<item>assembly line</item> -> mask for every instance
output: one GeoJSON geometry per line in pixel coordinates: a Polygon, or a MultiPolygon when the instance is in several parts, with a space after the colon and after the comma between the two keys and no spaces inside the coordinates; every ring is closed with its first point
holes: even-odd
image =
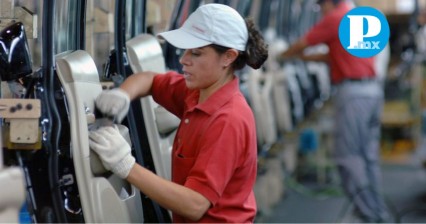
{"type": "Polygon", "coordinates": [[[424,33],[426,1],[318,0],[61,0],[0,0],[0,115],[1,119],[0,182],[0,223],[157,223],[180,222],[254,223],[273,222],[386,223],[425,222],[422,184],[426,182],[424,170],[426,155],[424,140],[426,121],[425,66],[424,33]]]}

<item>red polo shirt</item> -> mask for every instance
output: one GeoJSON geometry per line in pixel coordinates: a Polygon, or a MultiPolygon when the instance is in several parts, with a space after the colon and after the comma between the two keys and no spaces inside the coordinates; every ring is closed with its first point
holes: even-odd
{"type": "Polygon", "coordinates": [[[356,79],[375,76],[374,65],[374,57],[366,58],[362,58],[356,57],[347,52],[342,46],[339,39],[338,32],[340,22],[343,17],[351,8],[346,2],[342,2],[337,5],[335,10],[326,15],[305,35],[305,39],[308,45],[315,45],[321,43],[325,43],[329,48],[331,79],[332,83],[336,84],[342,81],[346,78],[356,79]]]}
{"type": "MultiPolygon", "coordinates": [[[[257,170],[257,147],[254,116],[244,97],[239,90],[238,78],[225,85],[208,98],[204,103],[198,104],[199,90],[189,90],[186,86],[183,76],[175,72],[171,72],[155,76],[152,88],[152,95],[155,101],[179,117],[181,121],[174,141],[172,155],[172,181],[185,186],[198,192],[204,196],[213,204],[199,222],[234,222],[238,223],[253,222],[256,214],[256,204],[253,191],[257,170]]],[[[173,222],[192,222],[183,217],[173,213],[173,222]]]]}

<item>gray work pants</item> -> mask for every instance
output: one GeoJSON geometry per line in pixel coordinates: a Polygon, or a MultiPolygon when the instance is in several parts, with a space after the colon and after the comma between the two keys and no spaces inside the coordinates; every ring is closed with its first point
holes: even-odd
{"type": "Polygon", "coordinates": [[[390,218],[389,214],[381,194],[381,174],[379,157],[380,139],[380,118],[384,99],[382,86],[378,82],[374,81],[357,82],[350,81],[337,85],[337,91],[334,97],[335,115],[335,147],[333,153],[334,158],[338,168],[344,190],[357,209],[367,220],[376,221],[390,218]]]}

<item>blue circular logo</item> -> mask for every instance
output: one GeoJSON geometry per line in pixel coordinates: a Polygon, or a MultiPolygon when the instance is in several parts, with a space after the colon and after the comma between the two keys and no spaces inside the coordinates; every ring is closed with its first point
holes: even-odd
{"type": "Polygon", "coordinates": [[[349,11],[342,19],[339,26],[339,38],[343,48],[351,54],[357,57],[366,58],[374,56],[384,49],[388,42],[390,34],[389,25],[385,16],[377,9],[370,7],[366,7],[357,7],[349,11]]]}

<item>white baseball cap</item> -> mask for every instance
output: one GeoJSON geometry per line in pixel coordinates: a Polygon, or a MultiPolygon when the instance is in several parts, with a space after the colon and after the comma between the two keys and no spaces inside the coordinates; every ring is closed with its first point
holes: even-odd
{"type": "Polygon", "coordinates": [[[248,38],[248,32],[245,21],[237,11],[227,5],[210,3],[200,6],[197,10],[192,13],[182,26],[181,28],[170,31],[159,33],[158,36],[163,38],[175,47],[182,49],[192,49],[214,44],[235,49],[242,51],[245,51],[248,38]]]}

